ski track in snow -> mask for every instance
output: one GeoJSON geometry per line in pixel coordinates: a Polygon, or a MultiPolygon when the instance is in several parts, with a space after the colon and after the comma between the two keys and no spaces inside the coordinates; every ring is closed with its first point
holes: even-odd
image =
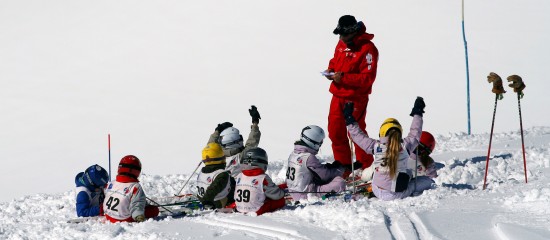
{"type": "MultiPolygon", "coordinates": [[[[58,194],[36,194],[6,202],[0,202],[0,239],[57,239],[61,238],[120,239],[260,239],[415,239],[423,240],[436,239],[550,239],[550,233],[550,149],[550,127],[527,131],[526,141],[532,142],[527,151],[529,185],[523,182],[523,161],[521,151],[517,147],[495,152],[490,161],[487,190],[481,190],[486,161],[482,153],[476,150],[463,150],[483,142],[484,137],[462,135],[438,136],[438,149],[432,156],[441,166],[435,188],[415,197],[391,201],[381,201],[376,198],[345,202],[341,199],[313,200],[300,205],[288,206],[281,210],[259,216],[217,213],[197,214],[182,218],[130,224],[107,224],[103,219],[70,224],[67,220],[75,218],[75,207],[74,190],[58,194]]],[[[158,176],[144,174],[139,178],[148,196],[161,199],[174,195],[189,176],[175,175],[158,176]]],[[[273,161],[268,170],[275,182],[282,182],[283,161],[273,161]]],[[[518,139],[510,134],[496,134],[495,146],[500,147],[508,144],[509,138],[518,139]]],[[[191,193],[195,188],[193,179],[183,192],[191,193]]]]}
{"type": "Polygon", "coordinates": [[[219,218],[207,218],[198,220],[198,222],[220,227],[236,230],[246,231],[254,233],[259,234],[275,239],[311,239],[301,234],[296,230],[292,229],[291,226],[283,227],[276,227],[263,225],[247,221],[248,219],[243,220],[227,219],[217,217],[219,218]]]}

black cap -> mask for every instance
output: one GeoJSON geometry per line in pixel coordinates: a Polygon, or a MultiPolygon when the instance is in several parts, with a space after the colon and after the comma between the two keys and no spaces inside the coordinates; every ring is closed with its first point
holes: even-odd
{"type": "Polygon", "coordinates": [[[348,34],[353,33],[359,30],[359,26],[357,21],[354,16],[349,15],[345,15],[339,18],[337,27],[334,29],[333,33],[337,35],[340,34],[348,34]]]}

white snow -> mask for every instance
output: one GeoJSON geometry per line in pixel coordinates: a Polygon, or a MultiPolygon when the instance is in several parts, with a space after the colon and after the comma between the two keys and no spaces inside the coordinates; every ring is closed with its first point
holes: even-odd
{"type": "MultiPolygon", "coordinates": [[[[546,66],[550,61],[549,2],[544,0],[513,1],[509,0],[466,1],[465,20],[470,59],[470,70],[472,135],[467,135],[465,67],[460,17],[461,1],[369,1],[289,0],[267,1],[240,0],[228,1],[134,1],[0,0],[0,162],[0,239],[415,239],[550,239],[550,134],[547,93],[546,66]],[[113,224],[94,221],[68,225],[65,220],[75,218],[74,175],[94,163],[107,167],[107,134],[111,132],[113,170],[121,157],[127,154],[136,154],[144,164],[142,183],[149,197],[170,196],[179,190],[200,159],[200,152],[217,123],[231,121],[247,136],[250,119],[246,110],[252,104],[257,105],[261,115],[262,146],[270,156],[270,174],[277,183],[283,181],[281,169],[301,128],[312,123],[325,128],[329,102],[328,83],[321,75],[333,53],[337,37],[331,34],[338,18],[345,14],[351,14],[364,21],[380,52],[379,70],[368,109],[367,130],[375,136],[380,122],[387,117],[396,117],[406,126],[410,123],[409,111],[416,96],[423,96],[427,104],[424,128],[437,136],[438,144],[433,156],[440,166],[437,187],[417,197],[389,202],[365,199],[347,203],[340,200],[312,201],[303,206],[290,206],[283,210],[257,217],[234,214],[216,214],[135,224],[113,224]],[[492,70],[505,77],[514,73],[522,76],[526,82],[525,96],[521,101],[529,182],[525,185],[517,100],[511,88],[498,105],[486,190],[482,190],[494,100],[485,76],[492,70]]],[[[320,154],[323,159],[332,160],[330,142],[327,138],[320,154]]]]}
{"type": "MultiPolygon", "coordinates": [[[[67,219],[75,218],[74,190],[56,194],[34,194],[0,204],[0,237],[9,239],[76,238],[102,239],[106,238],[129,239],[546,239],[550,238],[550,170],[548,166],[550,137],[550,127],[538,127],[525,130],[525,138],[529,145],[526,151],[538,157],[528,157],[528,184],[524,182],[522,153],[518,132],[497,133],[493,140],[495,153],[490,159],[487,190],[482,190],[486,153],[475,147],[478,142],[488,142],[488,134],[466,135],[462,134],[436,135],[439,144],[433,156],[438,163],[440,176],[436,179],[437,187],[419,196],[393,201],[381,201],[375,198],[346,202],[340,199],[313,200],[299,206],[288,206],[281,210],[259,216],[249,216],[238,213],[233,214],[213,213],[205,215],[130,224],[113,224],[98,220],[75,224],[66,223],[67,219]]],[[[189,175],[142,175],[141,181],[149,197],[168,197],[178,191],[189,175]]],[[[276,160],[270,166],[268,172],[279,183],[283,162],[276,160]]],[[[183,191],[192,192],[194,180],[183,191]]]]}

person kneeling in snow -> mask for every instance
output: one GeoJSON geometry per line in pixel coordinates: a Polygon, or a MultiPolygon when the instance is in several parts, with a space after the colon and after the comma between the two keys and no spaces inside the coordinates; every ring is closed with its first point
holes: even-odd
{"type": "Polygon", "coordinates": [[[360,147],[368,153],[372,153],[375,157],[374,166],[374,174],[372,182],[372,189],[375,196],[382,200],[386,200],[401,199],[430,188],[432,181],[428,178],[418,178],[414,181],[410,181],[412,171],[407,166],[409,159],[409,154],[415,149],[418,144],[422,129],[423,120],[422,116],[424,112],[425,104],[422,98],[418,97],[415,102],[414,106],[410,115],[414,117],[408,136],[402,139],[402,128],[399,122],[395,119],[389,118],[384,121],[380,128],[380,140],[376,140],[368,137],[364,131],[360,129],[352,115],[353,109],[353,103],[346,103],[344,109],[344,114],[348,131],[353,141],[360,147]]]}
{"type": "Polygon", "coordinates": [[[422,131],[420,138],[420,142],[417,147],[417,149],[410,153],[410,158],[408,163],[408,167],[412,170],[413,177],[419,176],[420,177],[427,177],[433,179],[438,177],[437,171],[435,165],[435,161],[429,156],[435,148],[436,143],[435,139],[432,134],[426,131],[422,131]],[[417,162],[417,152],[419,156],[419,158],[417,162]],[[414,170],[416,166],[416,171],[414,170]]]}
{"type": "Polygon", "coordinates": [[[76,209],[78,217],[87,217],[103,215],[103,210],[101,206],[104,198],[104,187],[110,179],[106,170],[97,164],[89,167],[83,172],[78,173],[75,178],[76,188],[76,209]]]}
{"type": "Polygon", "coordinates": [[[337,193],[345,190],[346,183],[342,176],[345,169],[337,160],[331,164],[321,164],[316,155],[323,142],[325,135],[323,129],[315,125],[311,125],[302,129],[300,140],[294,142],[294,149],[288,159],[288,164],[286,175],[286,181],[290,194],[295,202],[303,199],[307,199],[307,194],[312,193],[319,197],[325,193],[333,192],[337,193]]]}
{"type": "Polygon", "coordinates": [[[254,212],[258,215],[268,212],[272,212],[285,206],[284,191],[274,184],[271,178],[265,174],[268,164],[268,157],[266,153],[262,148],[257,147],[246,150],[243,154],[243,158],[241,158],[241,172],[236,179],[235,201],[237,211],[244,213],[249,213],[254,212]]]}
{"type": "Polygon", "coordinates": [[[232,188],[231,183],[232,178],[229,171],[225,170],[226,159],[221,146],[217,143],[210,143],[202,150],[202,162],[206,165],[201,170],[197,178],[197,192],[198,198],[205,208],[223,208],[234,202],[233,193],[230,193],[232,188]]]}
{"type": "Polygon", "coordinates": [[[128,155],[122,158],[118,166],[118,174],[115,182],[109,182],[105,191],[105,196],[106,200],[103,204],[103,208],[105,213],[106,218],[112,222],[141,222],[148,218],[156,217],[159,213],[158,207],[150,205],[146,205],[146,196],[139,182],[138,178],[141,172],[141,163],[139,159],[132,155],[128,155]]]}

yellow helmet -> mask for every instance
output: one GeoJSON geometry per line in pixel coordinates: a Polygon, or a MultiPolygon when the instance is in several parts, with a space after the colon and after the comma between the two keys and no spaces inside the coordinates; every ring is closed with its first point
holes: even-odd
{"type": "Polygon", "coordinates": [[[205,165],[223,164],[225,164],[225,158],[221,145],[217,143],[208,143],[208,145],[203,149],[202,154],[202,160],[205,165]]]}
{"type": "Polygon", "coordinates": [[[385,137],[389,130],[393,128],[395,128],[399,130],[402,134],[402,128],[400,124],[397,119],[391,118],[387,118],[382,124],[380,128],[379,138],[380,137],[385,137]]]}

